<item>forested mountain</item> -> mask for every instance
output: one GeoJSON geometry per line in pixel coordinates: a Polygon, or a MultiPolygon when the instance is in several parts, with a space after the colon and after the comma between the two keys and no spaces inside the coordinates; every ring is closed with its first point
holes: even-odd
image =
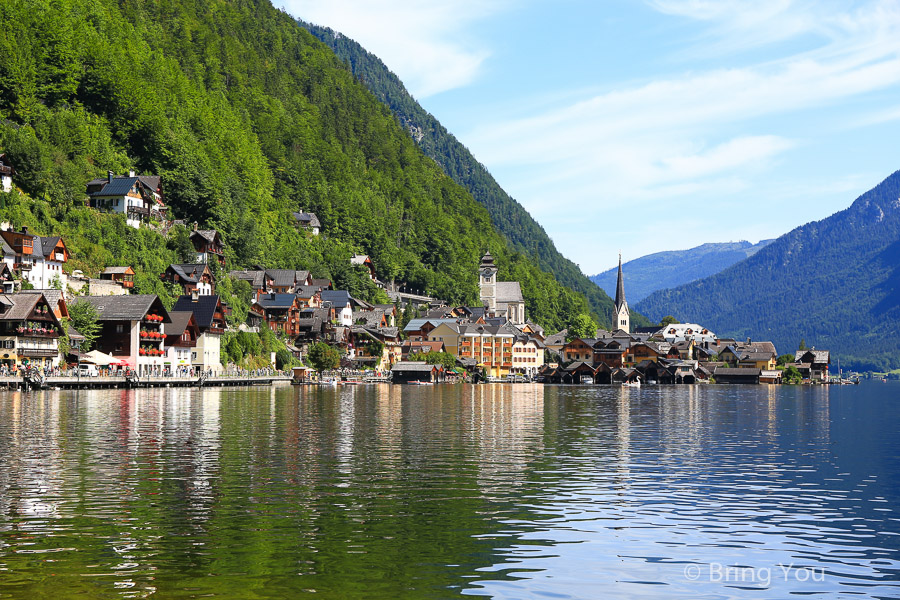
{"type": "MultiPolygon", "coordinates": [[[[675,287],[716,273],[752,255],[774,240],[763,240],[756,244],[745,241],[721,243],[707,243],[687,250],[665,251],[648,255],[623,263],[623,272],[627,285],[626,289],[628,301],[637,303],[655,291],[675,287]]],[[[614,295],[617,281],[617,267],[589,277],[609,295],[614,295]]]]}
{"type": "Polygon", "coordinates": [[[806,224],[780,237],[751,257],[713,276],[670,290],[656,292],[638,304],[639,309],[656,318],[671,314],[681,320],[701,323],[719,334],[773,340],[780,353],[793,353],[802,339],[807,345],[830,350],[844,368],[881,369],[900,367],[900,175],[898,171],[858,198],[849,208],[823,220],[806,224]]]}
{"type": "MultiPolygon", "coordinates": [[[[377,57],[352,40],[329,28],[298,21],[301,25],[334,50],[337,56],[347,64],[355,76],[371,90],[373,94],[388,106],[403,127],[425,153],[439,164],[445,173],[468,190],[476,200],[486,207],[497,230],[505,236],[512,248],[525,254],[544,270],[553,273],[558,281],[586,296],[593,310],[604,321],[608,321],[613,307],[611,298],[591,282],[573,262],[563,256],[543,229],[522,206],[507,194],[484,167],[435,117],[423,109],[408,92],[400,79],[377,57]]],[[[631,321],[639,326],[649,324],[643,316],[635,313],[631,321]]]]}
{"type": "MultiPolygon", "coordinates": [[[[589,309],[585,297],[561,286],[525,253],[513,250],[492,226],[490,213],[421,152],[392,115],[350,72],[334,53],[267,0],[206,2],[201,0],[14,0],[0,4],[0,147],[17,171],[14,183],[23,193],[0,194],[0,218],[38,233],[62,235],[74,255],[70,267],[92,271],[109,264],[131,264],[138,270],[137,291],[163,293],[157,274],[178,254],[177,245],[151,230],[126,228],[120,216],[102,215],[83,206],[85,182],[108,171],[159,174],[173,215],[223,232],[230,267],[258,265],[287,268],[306,268],[360,294],[376,294],[347,263],[355,252],[371,254],[381,279],[400,281],[452,302],[477,302],[476,268],[485,249],[494,253],[502,279],[521,281],[530,317],[553,331],[589,309]],[[294,228],[290,213],[302,208],[317,213],[323,225],[323,236],[308,236],[294,228]]],[[[520,247],[529,247],[528,234],[520,238],[520,247]]]]}

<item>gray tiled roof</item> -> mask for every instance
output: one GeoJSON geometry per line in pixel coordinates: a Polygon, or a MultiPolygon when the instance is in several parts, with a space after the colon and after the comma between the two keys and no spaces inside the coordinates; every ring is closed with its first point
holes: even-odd
{"type": "Polygon", "coordinates": [[[496,301],[499,303],[522,302],[524,301],[521,289],[519,282],[497,282],[496,287],[496,301]]]}
{"type": "Polygon", "coordinates": [[[37,250],[39,246],[41,253],[44,258],[48,258],[61,238],[58,236],[46,237],[38,236],[34,236],[34,249],[37,250]]]}
{"type": "Polygon", "coordinates": [[[559,332],[546,337],[544,341],[545,345],[549,346],[556,345],[561,345],[565,344],[565,339],[568,334],[567,329],[564,329],[559,332]]]}
{"type": "Polygon", "coordinates": [[[330,302],[333,307],[343,307],[351,303],[351,298],[349,292],[345,290],[323,290],[320,295],[322,302],[330,302]]]}
{"type": "Polygon", "coordinates": [[[229,272],[229,276],[233,278],[248,281],[254,289],[262,289],[265,285],[265,271],[261,270],[234,270],[229,272]]]}
{"type": "Polygon", "coordinates": [[[195,283],[199,282],[207,266],[201,263],[187,263],[185,264],[171,264],[170,267],[179,277],[191,283],[195,283]]]}
{"type": "Polygon", "coordinates": [[[173,322],[164,324],[164,332],[167,336],[172,335],[179,337],[183,334],[188,325],[193,313],[189,311],[176,311],[174,310],[169,312],[169,316],[173,322]]]}
{"type": "Polygon", "coordinates": [[[321,227],[319,220],[314,213],[302,212],[291,212],[294,219],[302,224],[302,225],[312,227],[321,227]]]}
{"type": "Polygon", "coordinates": [[[213,243],[217,234],[217,230],[196,230],[191,233],[191,237],[197,235],[205,239],[208,243],[213,243]]]}
{"type": "Polygon", "coordinates": [[[114,266],[112,267],[106,267],[102,272],[102,274],[124,274],[131,268],[126,266],[114,266]]]}
{"type": "Polygon", "coordinates": [[[296,300],[296,296],[294,294],[286,293],[280,294],[264,294],[256,301],[263,309],[280,308],[290,308],[296,300]]]}
{"type": "Polygon", "coordinates": [[[293,287],[296,282],[296,277],[297,271],[293,270],[277,269],[267,269],[265,273],[267,277],[273,280],[273,285],[276,287],[293,287]]]}
{"type": "Polygon", "coordinates": [[[27,319],[43,296],[41,293],[21,293],[17,294],[0,294],[0,303],[10,306],[0,317],[1,321],[23,321],[27,319]]]}
{"type": "Polygon", "coordinates": [[[203,333],[213,325],[214,314],[219,305],[219,295],[200,295],[195,299],[190,295],[182,295],[176,301],[172,309],[176,311],[192,312],[199,328],[203,333]]]}
{"type": "Polygon", "coordinates": [[[295,295],[301,298],[312,298],[315,294],[319,292],[320,288],[316,286],[299,285],[295,289],[295,295]]]}
{"type": "MultiPolygon", "coordinates": [[[[77,299],[73,304],[84,301],[89,303],[97,309],[101,320],[112,320],[132,321],[142,319],[148,312],[157,299],[157,295],[149,294],[142,295],[106,296],[88,296],[77,299]]],[[[161,310],[162,315],[165,316],[165,311],[161,310]]]]}

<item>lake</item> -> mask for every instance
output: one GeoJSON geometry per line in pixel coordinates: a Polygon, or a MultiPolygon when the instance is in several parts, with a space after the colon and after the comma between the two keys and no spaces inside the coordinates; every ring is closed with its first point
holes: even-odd
{"type": "Polygon", "coordinates": [[[784,598],[790,596],[900,598],[900,384],[867,382],[857,386],[649,386],[639,389],[599,386],[488,385],[299,387],[12,393],[0,393],[0,598],[451,598],[465,595],[507,598],[784,598]]]}

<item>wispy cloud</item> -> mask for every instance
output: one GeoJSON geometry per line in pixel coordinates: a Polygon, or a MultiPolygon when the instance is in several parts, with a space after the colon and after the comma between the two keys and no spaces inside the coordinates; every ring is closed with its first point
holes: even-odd
{"type": "MultiPolygon", "coordinates": [[[[658,0],[651,5],[662,11],[708,22],[711,36],[729,37],[738,46],[747,38],[758,40],[765,35],[781,39],[810,34],[818,36],[817,45],[779,59],[762,61],[737,68],[724,68],[678,73],[646,83],[592,96],[521,119],[495,122],[464,134],[465,141],[488,166],[509,169],[515,175],[514,190],[554,230],[553,213],[567,207],[583,212],[593,205],[605,210],[617,204],[714,192],[721,186],[733,191],[769,168],[780,156],[816,133],[785,126],[785,116],[833,107],[852,97],[900,85],[900,4],[870,3],[851,13],[831,13],[826,17],[816,16],[813,4],[780,0],[753,2],[686,0],[658,0]]],[[[817,126],[838,127],[837,123],[827,122],[817,126]]]]}
{"type": "Polygon", "coordinates": [[[355,40],[384,61],[386,65],[400,77],[413,95],[420,99],[469,84],[477,77],[484,62],[490,54],[490,49],[483,43],[467,33],[468,27],[506,8],[507,0],[448,0],[440,2],[429,2],[418,0],[282,0],[281,4],[287,12],[305,21],[329,27],[355,40]]]}

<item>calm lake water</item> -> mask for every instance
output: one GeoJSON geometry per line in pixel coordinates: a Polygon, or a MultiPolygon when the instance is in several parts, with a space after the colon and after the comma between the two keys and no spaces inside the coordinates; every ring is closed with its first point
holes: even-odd
{"type": "Polygon", "coordinates": [[[900,598],[900,384],[871,383],[843,387],[662,386],[639,389],[521,385],[239,389],[0,393],[0,598],[296,598],[448,598],[470,595],[510,598],[779,598],[802,594],[828,598],[900,598]]]}

